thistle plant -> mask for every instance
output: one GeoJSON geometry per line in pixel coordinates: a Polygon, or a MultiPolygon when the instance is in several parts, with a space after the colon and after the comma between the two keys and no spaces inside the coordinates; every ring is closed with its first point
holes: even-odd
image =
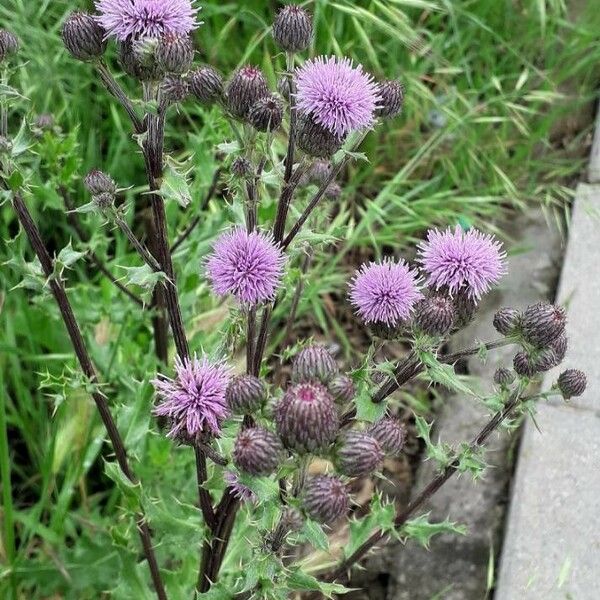
{"type": "MultiPolygon", "coordinates": [[[[562,362],[567,348],[565,309],[546,303],[500,310],[493,321],[500,338],[447,355],[443,349],[452,336],[477,316],[478,304],[506,272],[506,254],[499,239],[473,228],[431,229],[416,249],[413,263],[392,254],[358,267],[339,296],[353,308],[357,321],[373,334],[374,342],[365,355],[346,363],[313,340],[294,340],[280,355],[271,342],[274,306],[289,301],[290,270],[301,263],[308,272],[311,262],[304,260],[305,243],[318,239],[324,200],[343,194],[340,176],[370,130],[401,114],[405,91],[399,80],[378,80],[363,67],[342,56],[302,57],[313,41],[312,16],[300,6],[286,6],[274,17],[273,38],[285,57],[277,92],[258,67],[249,64],[222,76],[215,65],[196,64],[192,34],[200,25],[199,7],[189,0],[97,0],[95,14],[74,12],[62,26],[64,45],[73,58],[87,63],[127,116],[146,165],[145,192],[138,200],[152,217],[146,222],[122,200],[127,190],[98,168],[82,176],[90,201],[80,200],[67,214],[94,211],[129,243],[142,264],[122,289],[131,296],[132,285],[145,291],[141,310],[151,310],[157,371],[144,374],[154,388],[154,434],[166,437],[171,452],[193,452],[196,470],[197,509],[192,527],[203,532],[200,547],[184,549],[197,561],[195,583],[177,580],[177,566],[161,543],[158,510],[134,472],[139,465],[130,458],[66,292],[65,281],[29,212],[28,154],[9,149],[0,155],[3,196],[11,202],[57,304],[114,451],[129,512],[135,520],[154,593],[160,598],[197,596],[211,598],[287,598],[298,592],[327,595],[346,592],[350,569],[387,537],[427,539],[434,532],[458,530],[455,524],[430,524],[418,513],[425,502],[454,474],[467,471],[477,477],[485,467],[481,451],[493,430],[512,426],[540,400],[555,395],[568,399],[585,392],[585,375],[576,369],[565,370],[548,392],[535,391],[539,374],[562,362]],[[480,399],[493,414],[477,437],[456,448],[433,444],[421,416],[415,419],[429,456],[438,462],[438,474],[412,502],[401,510],[376,491],[367,517],[352,517],[352,484],[364,477],[380,478],[384,457],[403,453],[408,433],[398,416],[394,393],[417,377],[465,392],[466,387],[452,369],[457,360],[510,345],[515,347],[514,365],[501,365],[494,377],[492,395],[480,399]],[[202,257],[188,252],[187,240],[203,223],[193,217],[180,239],[172,240],[165,205],[185,197],[189,175],[165,150],[166,124],[174,106],[188,101],[217,108],[229,126],[227,153],[217,174],[229,173],[236,215],[202,257]],[[195,264],[199,279],[230,306],[227,323],[243,324],[212,353],[189,341],[191,315],[183,313],[173,248],[182,248],[186,263],[195,264]],[[328,547],[327,534],[344,523],[359,520],[369,525],[351,528],[347,552],[314,567],[313,554],[328,547]],[[103,53],[116,43],[120,70],[139,84],[139,97],[130,99],[107,65],[103,53]],[[393,364],[378,362],[381,349],[400,340],[410,347],[405,358],[393,364]],[[291,376],[282,371],[279,355],[290,359],[291,376]],[[381,383],[373,385],[374,372],[387,374],[381,383]],[[317,187],[308,196],[306,185],[317,187]]],[[[9,32],[0,32],[0,61],[10,61],[18,52],[18,43],[9,32]]],[[[1,139],[11,141],[3,102],[1,139]]],[[[294,332],[295,310],[289,310],[287,331],[294,332]]],[[[170,488],[167,503],[177,503],[179,490],[170,488]]]]}

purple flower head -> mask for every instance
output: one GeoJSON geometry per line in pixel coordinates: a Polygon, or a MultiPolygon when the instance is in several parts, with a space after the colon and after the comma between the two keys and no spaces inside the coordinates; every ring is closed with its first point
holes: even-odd
{"type": "Polygon", "coordinates": [[[417,301],[421,299],[422,295],[418,287],[418,276],[416,271],[411,269],[403,260],[396,261],[390,258],[385,258],[382,262],[365,264],[358,270],[350,284],[350,299],[359,317],[367,323],[383,323],[388,326],[394,327],[409,318],[417,301]]]}
{"type": "Polygon", "coordinates": [[[502,249],[501,243],[492,236],[481,232],[473,228],[465,232],[458,224],[453,232],[449,227],[445,231],[429,230],[426,241],[419,245],[421,263],[428,276],[427,284],[438,289],[445,287],[452,294],[463,289],[471,299],[479,300],[505,273],[505,253],[502,249]]]}
{"type": "Polygon", "coordinates": [[[345,58],[332,57],[318,57],[308,61],[296,72],[297,104],[299,111],[311,116],[314,121],[339,136],[343,136],[351,131],[368,127],[373,124],[376,110],[380,98],[378,85],[369,74],[364,72],[361,65],[353,66],[352,60],[345,58]]]}
{"type": "Polygon", "coordinates": [[[233,495],[241,502],[256,502],[258,499],[255,493],[249,488],[241,482],[236,474],[230,471],[226,471],[224,475],[224,479],[227,486],[231,488],[233,495]]]}
{"type": "Polygon", "coordinates": [[[204,354],[200,360],[195,354],[194,357],[182,360],[177,358],[175,364],[176,378],[172,379],[160,376],[151,382],[162,401],[154,409],[154,415],[169,417],[173,423],[168,435],[172,438],[180,433],[193,437],[200,432],[207,431],[219,435],[221,422],[228,414],[226,399],[226,390],[230,380],[230,368],[223,362],[211,362],[204,354]]]}
{"type": "Polygon", "coordinates": [[[213,250],[206,263],[208,275],[211,281],[214,292],[219,295],[232,294],[240,303],[252,305],[273,299],[281,280],[285,258],[282,251],[269,235],[259,232],[249,233],[241,228],[235,228],[219,236],[213,250]]]}
{"type": "Polygon", "coordinates": [[[187,35],[199,25],[196,16],[199,9],[193,7],[194,0],[96,0],[95,7],[100,14],[97,18],[98,23],[106,30],[108,36],[114,36],[121,42],[131,38],[149,37],[157,38],[167,34],[187,35]]]}

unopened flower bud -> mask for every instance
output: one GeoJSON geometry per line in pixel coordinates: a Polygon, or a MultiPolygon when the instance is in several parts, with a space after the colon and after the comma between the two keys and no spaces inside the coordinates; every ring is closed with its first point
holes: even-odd
{"type": "Polygon", "coordinates": [[[304,489],[302,499],[303,507],[309,517],[317,522],[325,524],[330,524],[346,514],[349,509],[350,499],[345,485],[339,478],[329,475],[318,475],[309,479],[304,489]]]}
{"type": "Polygon", "coordinates": [[[540,350],[534,354],[533,358],[536,369],[539,372],[545,372],[560,364],[561,361],[557,359],[556,353],[552,349],[548,347],[540,350]]]}
{"type": "Polygon", "coordinates": [[[119,44],[119,62],[124,71],[133,78],[143,82],[159,81],[164,75],[164,71],[157,61],[155,56],[157,40],[153,39],[143,39],[134,41],[127,40],[119,44]]]}
{"type": "Polygon", "coordinates": [[[522,324],[523,338],[528,342],[537,347],[546,347],[564,332],[566,324],[566,314],[564,308],[548,303],[541,302],[530,306],[526,309],[523,315],[522,324]]]}
{"type": "Polygon", "coordinates": [[[396,455],[400,453],[405,444],[407,435],[405,426],[401,422],[396,419],[386,417],[376,422],[367,430],[370,435],[376,439],[387,454],[396,455]]]}
{"type": "Polygon", "coordinates": [[[260,69],[254,66],[247,65],[237,71],[227,85],[226,92],[227,106],[232,115],[240,119],[246,119],[251,109],[257,100],[270,94],[266,80],[260,69]]]}
{"type": "Polygon", "coordinates": [[[443,336],[450,330],[454,323],[456,316],[456,312],[452,301],[447,297],[440,295],[433,295],[423,299],[416,305],[415,314],[415,323],[419,329],[428,335],[435,336],[443,336]]]}
{"type": "Polygon", "coordinates": [[[377,470],[383,461],[384,455],[382,448],[377,439],[368,433],[360,431],[351,430],[345,433],[341,439],[341,445],[337,453],[336,460],[336,465],[340,473],[350,477],[360,477],[368,475],[377,470]]]}
{"type": "Polygon", "coordinates": [[[61,33],[64,45],[73,57],[82,61],[88,61],[101,57],[105,52],[107,43],[105,37],[105,33],[103,29],[97,22],[92,15],[84,12],[76,11],[69,15],[63,25],[61,33]]]}
{"type": "Polygon", "coordinates": [[[267,543],[270,547],[272,551],[277,552],[283,544],[288,534],[296,532],[301,530],[304,524],[304,520],[302,514],[296,509],[292,507],[286,507],[283,511],[278,524],[275,530],[267,536],[267,543]]]}
{"type": "Polygon", "coordinates": [[[344,138],[330,131],[330,130],[315,122],[309,116],[303,115],[299,119],[297,134],[297,143],[299,148],[304,152],[310,156],[318,158],[331,158],[342,146],[344,142],[344,138]]]}
{"type": "Polygon", "coordinates": [[[585,374],[581,370],[573,369],[568,369],[561,373],[558,379],[558,387],[566,401],[572,397],[581,396],[585,391],[587,384],[587,379],[585,374]]]}
{"type": "Polygon", "coordinates": [[[513,365],[515,370],[518,375],[525,377],[533,377],[538,371],[534,360],[524,351],[518,351],[514,357],[513,361],[513,365]]]}
{"type": "Polygon", "coordinates": [[[234,176],[242,179],[246,179],[251,175],[252,171],[252,163],[246,158],[242,156],[237,156],[233,161],[231,165],[231,171],[234,176]]]}
{"type": "Polygon", "coordinates": [[[193,43],[190,37],[186,35],[169,34],[160,38],[156,50],[156,59],[163,71],[170,73],[180,74],[186,72],[191,66],[194,56],[194,50],[193,43]]]}
{"type": "Polygon", "coordinates": [[[189,85],[185,79],[176,75],[166,76],[161,85],[162,100],[167,106],[183,102],[189,95],[189,85]]]}
{"type": "Polygon", "coordinates": [[[86,176],[83,183],[92,196],[92,200],[100,209],[104,210],[113,205],[117,188],[116,184],[110,176],[99,170],[91,170],[86,176]]]}
{"type": "Polygon", "coordinates": [[[339,374],[332,379],[328,384],[328,389],[336,402],[343,405],[353,400],[356,394],[356,388],[352,379],[348,376],[343,374],[339,374]]]}
{"type": "Polygon", "coordinates": [[[38,116],[35,121],[34,126],[41,131],[45,131],[53,129],[55,121],[53,115],[47,113],[43,113],[38,116]]]}
{"type": "Polygon", "coordinates": [[[266,391],[264,383],[258,378],[254,376],[246,374],[242,374],[231,379],[226,392],[226,398],[228,406],[233,413],[242,415],[254,413],[260,409],[266,397],[266,391]]]}
{"type": "Polygon", "coordinates": [[[84,179],[84,184],[87,190],[93,195],[97,195],[103,193],[115,194],[117,189],[116,183],[114,181],[109,175],[99,170],[96,169],[89,172],[84,179]]]}
{"type": "Polygon", "coordinates": [[[514,382],[515,378],[513,371],[507,368],[502,367],[497,369],[494,375],[494,383],[502,387],[506,387],[510,385],[514,382]]]}
{"type": "Polygon", "coordinates": [[[313,37],[313,26],[312,19],[308,12],[299,6],[295,5],[285,5],[279,12],[273,25],[273,36],[275,41],[281,48],[287,52],[300,52],[306,50],[309,46],[313,37]]]}
{"type": "Polygon", "coordinates": [[[234,464],[242,471],[254,476],[264,476],[272,474],[278,467],[282,460],[284,455],[284,450],[280,440],[274,433],[260,427],[251,427],[240,431],[236,439],[233,452],[233,456],[234,464]]]}
{"type": "Polygon", "coordinates": [[[404,87],[398,80],[387,80],[379,84],[379,92],[380,96],[379,107],[376,112],[377,115],[384,118],[392,118],[400,114],[402,110],[404,102],[404,87]]]}
{"type": "Polygon", "coordinates": [[[334,441],[339,427],[339,420],[333,397],[321,383],[312,383],[302,383],[290,386],[275,407],[275,422],[277,431],[286,447],[301,454],[323,451],[334,441]]]}
{"type": "Polygon", "coordinates": [[[568,348],[568,339],[565,333],[563,333],[550,343],[548,347],[552,349],[556,356],[559,365],[563,361],[566,355],[568,348]]]}
{"type": "Polygon", "coordinates": [[[248,114],[248,121],[255,129],[262,132],[273,131],[280,127],[283,119],[283,106],[281,101],[274,94],[270,94],[259,99],[253,105],[248,114]]]}
{"type": "Polygon", "coordinates": [[[454,326],[457,329],[462,329],[472,321],[475,315],[477,308],[476,301],[464,290],[462,289],[458,291],[453,299],[456,313],[456,320],[454,326]]]}
{"type": "Polygon", "coordinates": [[[190,73],[189,78],[190,88],[193,95],[202,103],[206,105],[210,105],[221,98],[223,94],[223,78],[215,69],[208,65],[204,65],[197,68],[190,73]]]}
{"type": "Polygon", "coordinates": [[[339,371],[337,364],[330,352],[324,346],[314,345],[302,349],[294,358],[292,364],[292,381],[297,382],[319,381],[325,384],[333,378],[339,371]]]}
{"type": "Polygon", "coordinates": [[[512,308],[502,308],[496,312],[493,318],[493,326],[501,335],[506,336],[513,335],[521,323],[521,312],[512,308]]]}
{"type": "Polygon", "coordinates": [[[341,197],[342,189],[338,183],[334,182],[329,184],[325,190],[324,196],[330,200],[337,200],[341,197]]]}
{"type": "Polygon", "coordinates": [[[13,33],[9,31],[4,29],[0,29],[0,61],[1,63],[4,59],[16,54],[19,48],[19,40],[13,33]]]}

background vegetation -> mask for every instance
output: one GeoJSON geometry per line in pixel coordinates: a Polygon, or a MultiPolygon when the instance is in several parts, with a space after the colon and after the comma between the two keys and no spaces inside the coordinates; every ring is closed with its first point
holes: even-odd
{"type": "MultiPolygon", "coordinates": [[[[400,118],[369,136],[363,149],[368,160],[356,162],[344,175],[344,194],[314,218],[333,217],[328,232],[337,242],[319,246],[300,306],[304,333],[338,343],[349,361],[367,340],[349,318],[344,300],[344,285],[357,263],[385,252],[400,252],[432,225],[463,223],[495,228],[509,212],[540,203],[552,218],[566,214],[572,181],[580,173],[590,122],[590,101],[598,80],[600,13],[589,3],[566,3],[560,0],[372,0],[317,0],[309,4],[318,25],[314,52],[350,55],[380,77],[399,77],[406,83],[406,108],[400,118]]],[[[145,570],[137,565],[137,543],[127,511],[127,492],[119,481],[111,482],[102,460],[110,458],[101,426],[78,373],[57,310],[35,275],[35,265],[9,205],[0,207],[0,431],[0,464],[3,496],[0,597],[98,599],[100,592],[112,590],[116,597],[144,597],[145,570]]],[[[87,202],[80,179],[93,166],[108,171],[123,187],[134,186],[127,198],[142,190],[143,164],[123,113],[109,100],[88,66],[76,62],[63,50],[59,33],[64,16],[76,7],[90,9],[92,2],[55,0],[6,0],[0,7],[0,25],[22,38],[22,63],[14,84],[29,99],[34,114],[51,113],[64,133],[47,133],[34,141],[37,158],[33,193],[27,200],[46,240],[57,253],[72,240],[76,249],[81,247],[65,216],[61,187],[78,205],[87,202]]],[[[170,589],[190,590],[198,560],[188,549],[196,547],[203,534],[195,524],[192,456],[186,449],[175,449],[156,432],[150,418],[151,392],[147,377],[157,370],[148,316],[121,294],[83,258],[66,272],[71,298],[130,449],[138,465],[157,538],[164,540],[159,552],[171,559],[170,589]]],[[[274,87],[285,60],[277,54],[267,32],[277,2],[202,2],[204,26],[195,34],[200,58],[227,73],[248,60],[263,67],[274,87]]],[[[199,267],[215,235],[238,211],[231,195],[220,194],[210,205],[194,235],[175,255],[186,319],[193,334],[191,347],[211,350],[218,343],[235,343],[236,319],[224,322],[228,308],[209,295],[199,267]]],[[[190,160],[194,202],[185,212],[175,205],[168,207],[172,233],[185,227],[209,186],[230,129],[216,112],[187,103],[170,121],[167,143],[180,161],[190,160]]],[[[83,215],[91,246],[117,276],[126,276],[123,267],[138,265],[122,237],[104,229],[98,216],[83,215]]],[[[261,219],[272,217],[274,204],[266,200],[261,208],[261,219]]],[[[12,130],[15,134],[22,114],[12,114],[12,130]]],[[[279,318],[289,310],[290,297],[281,304],[279,318]]],[[[289,274],[291,288],[299,276],[297,268],[289,274]]],[[[122,81],[135,94],[134,82],[122,81]]]]}

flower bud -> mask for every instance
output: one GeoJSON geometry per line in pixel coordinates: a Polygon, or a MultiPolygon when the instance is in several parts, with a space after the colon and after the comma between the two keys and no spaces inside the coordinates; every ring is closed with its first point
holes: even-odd
{"type": "Polygon", "coordinates": [[[273,473],[282,461],[284,454],[284,450],[280,440],[274,433],[260,427],[251,427],[240,431],[236,439],[233,452],[233,462],[242,471],[254,476],[265,476],[273,473]]]}
{"type": "Polygon", "coordinates": [[[156,59],[155,54],[157,41],[154,39],[143,39],[135,41],[127,40],[119,44],[119,62],[124,71],[132,77],[140,81],[145,82],[159,81],[164,76],[164,72],[156,59]]]}
{"type": "Polygon", "coordinates": [[[514,333],[520,325],[521,319],[521,312],[512,308],[502,308],[496,312],[493,318],[493,325],[496,330],[499,333],[504,336],[508,336],[514,333]]]}
{"type": "Polygon", "coordinates": [[[466,291],[461,289],[456,294],[453,300],[456,313],[456,320],[454,326],[457,329],[462,329],[472,321],[475,315],[477,308],[475,300],[471,297],[470,297],[466,291]]]}
{"type": "Polygon", "coordinates": [[[309,117],[303,114],[299,119],[297,134],[297,143],[299,148],[304,152],[310,156],[318,158],[331,158],[342,146],[344,142],[344,138],[332,132],[328,129],[316,123],[309,117]]]}
{"type": "Polygon", "coordinates": [[[266,397],[266,391],[264,383],[258,378],[253,375],[242,374],[231,379],[226,392],[226,401],[231,411],[235,414],[252,414],[260,409],[266,397]]]}
{"type": "Polygon", "coordinates": [[[283,106],[280,100],[274,94],[269,95],[259,99],[253,105],[248,114],[248,120],[253,127],[258,131],[262,132],[273,131],[280,127],[283,119],[283,106]]]}
{"type": "Polygon", "coordinates": [[[318,345],[312,345],[301,350],[294,358],[292,362],[292,381],[296,383],[298,382],[319,381],[326,384],[337,374],[339,370],[336,362],[331,354],[324,346],[318,345]]]}
{"type": "Polygon", "coordinates": [[[176,75],[169,75],[162,81],[160,89],[162,96],[162,101],[167,106],[183,102],[189,95],[189,85],[185,79],[176,75]]]}
{"type": "Polygon", "coordinates": [[[568,348],[568,340],[567,335],[563,333],[550,343],[549,346],[554,352],[558,361],[557,364],[560,364],[564,359],[566,355],[568,348]]]}
{"type": "Polygon", "coordinates": [[[45,131],[52,130],[55,123],[53,115],[47,113],[43,113],[38,116],[35,121],[34,126],[41,131],[45,131]]]}
{"type": "Polygon", "coordinates": [[[587,384],[587,379],[585,374],[581,370],[573,369],[567,369],[560,374],[557,385],[563,396],[567,400],[573,397],[581,396],[585,391],[587,384]]]}
{"type": "Polygon", "coordinates": [[[543,348],[537,352],[533,355],[533,359],[535,367],[538,372],[545,372],[560,364],[561,361],[557,359],[556,353],[550,348],[543,348]]]}
{"type": "Polygon", "coordinates": [[[510,385],[514,382],[515,378],[513,371],[507,368],[502,367],[497,369],[494,375],[494,383],[502,387],[506,387],[510,385]]]}
{"type": "Polygon", "coordinates": [[[548,303],[541,302],[530,306],[526,309],[523,315],[522,324],[523,338],[529,343],[538,347],[546,347],[564,332],[566,324],[566,314],[564,308],[548,303]]]}
{"type": "Polygon", "coordinates": [[[324,386],[319,383],[302,383],[290,386],[275,407],[275,422],[277,431],[286,448],[293,450],[301,454],[314,453],[325,450],[335,439],[339,426],[339,419],[333,398],[324,386]]]}
{"type": "Polygon", "coordinates": [[[83,183],[92,196],[92,200],[100,210],[105,210],[114,204],[117,187],[114,181],[110,176],[99,170],[92,170],[85,176],[83,183]]]}
{"type": "Polygon", "coordinates": [[[419,329],[428,335],[435,336],[443,336],[450,330],[454,322],[456,316],[456,312],[453,303],[449,298],[439,295],[434,295],[425,298],[417,304],[415,314],[415,323],[419,329]]]}
{"type": "Polygon", "coordinates": [[[246,179],[251,175],[252,171],[252,165],[249,160],[242,156],[237,156],[233,161],[231,165],[231,171],[234,176],[242,179],[246,179]]]}
{"type": "Polygon", "coordinates": [[[275,41],[281,48],[287,52],[300,52],[306,50],[309,46],[313,37],[313,26],[312,19],[308,12],[299,6],[295,5],[285,5],[279,12],[273,25],[273,36],[275,41]]]}
{"type": "Polygon", "coordinates": [[[96,21],[92,15],[84,12],[76,11],[69,15],[63,25],[61,33],[64,45],[73,57],[81,61],[89,61],[100,57],[104,54],[107,44],[104,30],[96,21]]]}
{"type": "Polygon", "coordinates": [[[384,454],[381,446],[377,439],[368,433],[360,431],[352,430],[345,433],[341,439],[341,446],[337,452],[336,461],[336,466],[341,474],[351,477],[360,477],[368,475],[378,469],[384,458],[384,454]]]}
{"type": "Polygon", "coordinates": [[[156,48],[156,60],[164,72],[180,74],[188,71],[192,64],[194,56],[194,50],[193,43],[190,37],[185,35],[170,34],[161,37],[156,48]]]}
{"type": "Polygon", "coordinates": [[[343,405],[353,400],[356,394],[356,388],[353,381],[348,375],[341,374],[334,377],[328,384],[328,389],[336,403],[343,405]]]}
{"type": "Polygon", "coordinates": [[[524,351],[518,351],[514,357],[513,361],[513,365],[515,370],[518,375],[529,378],[534,376],[538,371],[534,360],[524,351]]]}
{"type": "Polygon", "coordinates": [[[269,95],[269,89],[265,78],[260,69],[254,66],[247,65],[237,71],[227,85],[226,92],[227,106],[232,115],[240,119],[246,119],[251,109],[257,100],[269,95]]]}
{"type": "Polygon", "coordinates": [[[399,454],[404,446],[407,436],[405,426],[397,419],[386,417],[375,423],[367,430],[370,435],[376,439],[387,454],[394,455],[399,454]]]}
{"type": "Polygon", "coordinates": [[[210,105],[221,98],[223,94],[223,78],[215,69],[208,65],[204,65],[197,68],[190,73],[189,78],[190,88],[193,95],[202,103],[206,105],[210,105]]]}
{"type": "Polygon", "coordinates": [[[16,54],[19,48],[19,40],[14,34],[7,30],[0,29],[0,61],[1,63],[4,59],[16,54]]]}
{"type": "Polygon", "coordinates": [[[292,507],[286,507],[283,511],[276,529],[266,537],[266,542],[273,552],[277,552],[283,544],[288,534],[299,531],[301,530],[304,524],[304,519],[301,513],[296,509],[292,507]]]}
{"type": "Polygon", "coordinates": [[[398,80],[388,80],[383,82],[379,86],[379,92],[380,96],[379,107],[376,112],[377,115],[383,118],[393,118],[401,113],[404,102],[404,87],[398,80]]]}
{"type": "Polygon", "coordinates": [[[309,517],[317,522],[325,524],[330,524],[346,514],[349,509],[350,501],[348,493],[344,484],[339,478],[329,475],[319,475],[309,479],[305,486],[302,498],[303,507],[309,517]]]}
{"type": "Polygon", "coordinates": [[[89,172],[84,179],[84,185],[89,192],[94,196],[104,193],[115,194],[117,189],[116,183],[114,181],[109,175],[99,170],[96,169],[89,172]]]}
{"type": "Polygon", "coordinates": [[[236,474],[230,471],[226,471],[224,474],[224,480],[226,484],[231,490],[233,495],[241,502],[257,502],[257,497],[252,490],[240,482],[240,481],[236,474]]]}
{"type": "Polygon", "coordinates": [[[327,186],[324,193],[325,197],[330,200],[337,200],[341,197],[342,190],[341,186],[337,182],[333,182],[327,186]]]}

